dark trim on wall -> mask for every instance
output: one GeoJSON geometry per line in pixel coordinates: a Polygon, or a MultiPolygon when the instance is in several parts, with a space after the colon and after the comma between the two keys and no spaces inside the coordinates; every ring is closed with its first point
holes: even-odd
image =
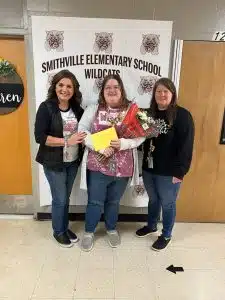
{"type": "MultiPolygon", "coordinates": [[[[121,222],[147,222],[147,215],[145,214],[120,214],[119,217],[118,221],[121,222]]],[[[85,214],[83,213],[70,213],[69,216],[70,221],[84,221],[85,219],[85,214]]],[[[38,212],[36,216],[36,219],[39,221],[51,220],[51,213],[48,213],[38,212]]],[[[101,221],[104,221],[103,215],[101,218],[101,221]]]]}
{"type": "Polygon", "coordinates": [[[0,32],[0,39],[7,39],[20,40],[24,40],[24,35],[15,35],[1,34],[0,32]]]}

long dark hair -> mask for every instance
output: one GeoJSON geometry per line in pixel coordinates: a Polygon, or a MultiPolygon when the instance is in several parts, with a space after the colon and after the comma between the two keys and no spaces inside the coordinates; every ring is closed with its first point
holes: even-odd
{"type": "Polygon", "coordinates": [[[74,74],[72,73],[68,70],[62,70],[55,74],[53,78],[50,86],[48,90],[47,96],[47,100],[54,101],[58,101],[58,99],[56,93],[56,84],[61,80],[64,78],[66,78],[70,79],[73,85],[74,90],[74,94],[73,95],[69,101],[71,106],[75,105],[76,106],[80,105],[82,101],[82,94],[79,89],[80,85],[74,74]]]}
{"type": "Polygon", "coordinates": [[[163,85],[164,86],[172,93],[172,97],[171,102],[166,110],[167,120],[170,126],[172,126],[176,117],[177,105],[177,93],[176,88],[173,82],[168,78],[160,78],[155,84],[153,88],[153,90],[151,102],[149,110],[150,114],[154,117],[156,116],[156,111],[158,110],[158,106],[156,102],[155,96],[156,90],[159,85],[163,85]]]}
{"type": "Polygon", "coordinates": [[[113,79],[117,81],[119,85],[121,92],[121,105],[123,108],[127,108],[130,102],[127,98],[126,92],[121,78],[118,74],[110,74],[105,77],[103,81],[99,95],[99,101],[98,99],[99,106],[104,107],[104,108],[107,106],[104,95],[104,90],[107,83],[110,79],[113,79]]]}

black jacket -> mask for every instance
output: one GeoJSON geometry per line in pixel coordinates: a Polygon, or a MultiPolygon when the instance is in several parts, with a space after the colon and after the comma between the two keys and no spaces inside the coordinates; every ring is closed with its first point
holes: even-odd
{"type": "MultiPolygon", "coordinates": [[[[52,147],[45,145],[48,134],[49,135],[54,137],[63,138],[63,124],[61,114],[59,109],[57,99],[47,100],[41,103],[36,114],[35,127],[34,133],[36,142],[40,144],[36,159],[37,162],[51,169],[60,171],[63,167],[63,147],[52,147]]],[[[71,107],[78,121],[80,120],[83,113],[83,110],[80,105],[72,106],[71,107]]],[[[83,152],[82,145],[79,145],[79,161],[81,161],[83,152]]]]}
{"type": "MultiPolygon", "coordinates": [[[[194,126],[193,119],[189,111],[183,108],[178,106],[176,114],[176,118],[173,125],[169,130],[167,134],[161,134],[159,137],[152,140],[155,147],[154,151],[152,152],[153,160],[153,169],[148,169],[147,157],[149,150],[150,141],[149,139],[145,141],[144,146],[143,169],[159,175],[176,177],[182,179],[189,170],[191,164],[192,158],[194,138],[194,126]]],[[[157,111],[156,118],[164,119],[167,123],[166,116],[166,111],[157,111]]]]}

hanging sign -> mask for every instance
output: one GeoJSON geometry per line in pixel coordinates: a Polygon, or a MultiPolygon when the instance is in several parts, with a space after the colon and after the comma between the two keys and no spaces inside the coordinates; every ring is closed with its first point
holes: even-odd
{"type": "Polygon", "coordinates": [[[14,111],[22,104],[24,96],[24,87],[22,81],[20,77],[17,73],[15,68],[11,63],[6,60],[2,58],[0,58],[0,115],[2,115],[10,113],[14,111]]]}

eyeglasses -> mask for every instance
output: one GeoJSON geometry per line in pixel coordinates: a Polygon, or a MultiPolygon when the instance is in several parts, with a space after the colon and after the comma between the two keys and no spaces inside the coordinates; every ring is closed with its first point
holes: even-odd
{"type": "Polygon", "coordinates": [[[120,90],[120,86],[105,86],[104,90],[108,91],[111,90],[120,90]]]}

